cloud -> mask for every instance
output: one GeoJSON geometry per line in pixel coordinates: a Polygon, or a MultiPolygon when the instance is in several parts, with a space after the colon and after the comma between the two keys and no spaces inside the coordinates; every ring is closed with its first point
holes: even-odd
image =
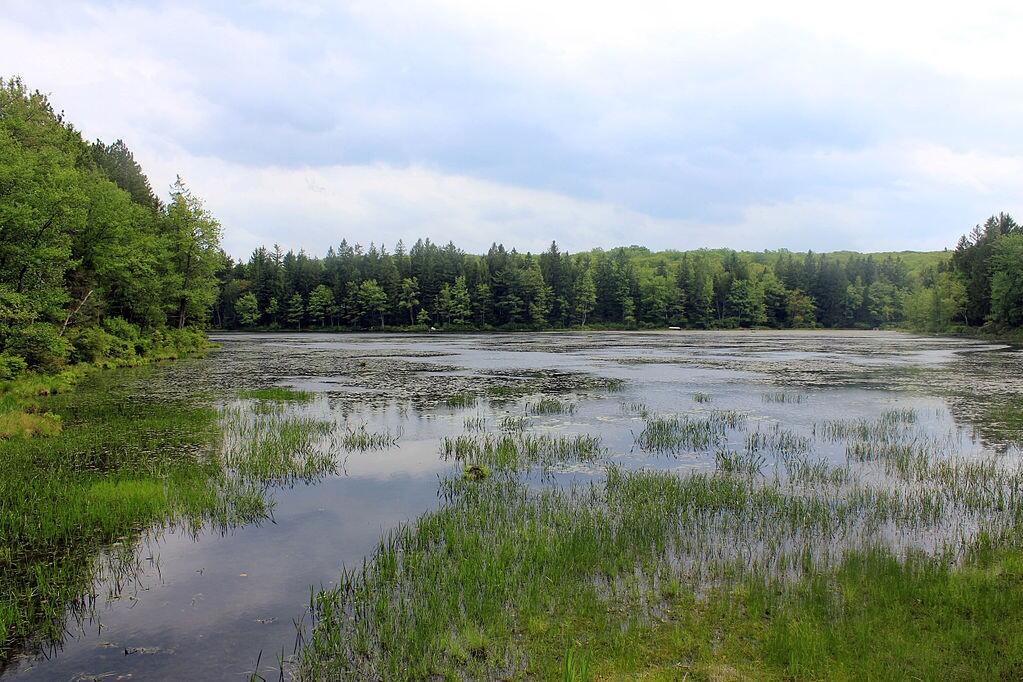
{"type": "Polygon", "coordinates": [[[1016,59],[1023,9],[1018,3],[863,2],[846,8],[818,2],[746,3],[641,3],[433,1],[280,2],[263,0],[242,6],[183,2],[138,5],[115,2],[10,2],[0,18],[0,65],[48,93],[88,137],[124,138],[160,189],[182,173],[223,220],[231,253],[241,255],[258,243],[275,241],[320,252],[343,236],[366,243],[427,236],[479,251],[494,240],[533,251],[554,239],[573,249],[636,242],[654,247],[933,248],[953,243],[958,234],[993,211],[1019,209],[1023,60],[1016,59]]]}

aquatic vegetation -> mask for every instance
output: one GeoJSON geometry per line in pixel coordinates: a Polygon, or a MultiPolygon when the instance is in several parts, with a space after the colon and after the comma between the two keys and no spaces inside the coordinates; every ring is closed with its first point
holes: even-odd
{"type": "Polygon", "coordinates": [[[61,422],[59,416],[51,413],[38,413],[17,411],[0,414],[0,440],[11,438],[30,438],[36,436],[52,436],[58,434],[61,428],[61,422]]]}
{"type": "MultiPolygon", "coordinates": [[[[599,452],[599,443],[520,431],[500,436],[469,434],[445,439],[444,455],[487,470],[488,475],[444,480],[445,505],[384,538],[370,562],[344,572],[337,587],[317,593],[310,606],[317,622],[302,652],[299,675],[316,679],[324,674],[390,678],[596,675],[611,678],[643,670],[686,670],[699,677],[724,661],[755,676],[799,677],[839,669],[854,677],[867,671],[943,670],[945,650],[911,627],[895,662],[877,657],[875,645],[855,629],[871,622],[894,634],[892,622],[917,623],[931,634],[946,622],[966,624],[973,616],[945,608],[971,569],[956,566],[1005,566],[1005,555],[991,551],[1023,540],[1023,464],[956,455],[956,437],[922,436],[914,409],[890,409],[876,417],[816,422],[808,434],[754,420],[737,410],[656,416],[640,403],[621,403],[622,412],[646,420],[635,442],[650,452],[712,451],[714,473],[608,470],[606,478],[588,484],[530,487],[516,474],[532,464],[584,460],[599,452]],[[811,454],[818,444],[845,450],[845,462],[811,454]],[[923,610],[887,619],[893,602],[923,610]],[[798,637],[813,640],[813,655],[807,658],[798,637]],[[800,628],[814,622],[812,634],[800,628]]],[[[953,665],[967,671],[975,663],[967,652],[978,636],[938,635],[936,641],[957,644],[953,665]]],[[[998,619],[1010,612],[992,596],[984,598],[986,638],[998,631],[998,619]]],[[[1013,670],[1023,659],[1000,646],[984,662],[988,670],[1013,670]]],[[[997,580],[980,568],[974,575],[992,590],[997,580]]],[[[1014,587],[1011,601],[1023,604],[1023,587],[1014,587]]]]}
{"type": "Polygon", "coordinates": [[[487,394],[496,400],[504,400],[513,398],[521,394],[523,389],[521,387],[506,385],[494,385],[487,388],[487,394]]]}
{"type": "Polygon", "coordinates": [[[474,407],[477,403],[477,398],[475,395],[468,393],[456,393],[445,398],[444,403],[446,406],[454,408],[463,408],[474,407]]]}
{"type": "Polygon", "coordinates": [[[782,429],[780,424],[776,424],[766,431],[757,430],[746,435],[746,448],[748,452],[754,453],[763,450],[779,455],[808,452],[812,446],[810,437],[800,435],[786,429],[782,429]]]}
{"type": "Polygon", "coordinates": [[[313,392],[297,390],[286,387],[269,387],[242,391],[239,395],[243,398],[272,402],[309,402],[313,400],[315,396],[313,392]]]}
{"type": "Polygon", "coordinates": [[[397,438],[360,428],[339,432],[333,423],[292,415],[282,409],[267,412],[259,408],[269,397],[301,403],[307,398],[275,392],[215,410],[196,401],[130,395],[124,373],[97,373],[85,379],[75,392],[40,397],[40,414],[62,426],[31,438],[17,437],[0,442],[0,455],[6,463],[0,475],[0,628],[5,634],[0,651],[1,661],[18,640],[57,642],[64,633],[64,618],[87,619],[94,600],[94,578],[103,573],[119,585],[136,572],[134,546],[147,528],[178,524],[194,529],[206,526],[221,528],[266,518],[274,503],[266,486],[316,478],[336,468],[338,450],[389,447],[397,438]]]}
{"type": "Polygon", "coordinates": [[[634,402],[622,402],[620,406],[623,414],[634,416],[638,416],[645,419],[651,414],[651,410],[646,403],[632,401],[634,402]]]}
{"type": "Polygon", "coordinates": [[[659,452],[677,452],[682,450],[703,451],[722,445],[729,429],[736,429],[745,423],[746,417],[741,413],[734,411],[713,411],[705,415],[647,416],[645,429],[635,438],[637,443],[643,450],[659,452]]]}
{"type": "MultiPolygon", "coordinates": [[[[1023,602],[1016,585],[1023,478],[1017,449],[992,450],[971,429],[955,429],[944,406],[915,398],[883,398],[882,407],[856,403],[846,418],[826,420],[804,409],[778,424],[778,409],[715,410],[697,396],[683,414],[657,413],[650,407],[677,409],[678,389],[633,390],[621,401],[601,395],[595,374],[573,386],[527,384],[517,369],[493,380],[515,386],[494,391],[463,373],[436,381],[415,379],[403,392],[347,393],[348,384],[325,399],[293,400],[235,396],[215,410],[183,392],[161,404],[205,409],[206,439],[178,444],[149,417],[130,419],[148,430],[125,447],[147,449],[146,465],[123,467],[99,450],[110,441],[97,440],[97,454],[73,464],[95,474],[73,492],[88,506],[112,510],[108,535],[83,549],[82,560],[117,556],[117,564],[103,568],[117,585],[137,566],[142,529],[178,523],[193,528],[260,518],[273,508],[275,486],[313,482],[351,463],[396,466],[433,438],[447,464],[439,506],[386,534],[370,557],[350,563],[337,584],[310,592],[314,629],[303,632],[293,674],[306,679],[532,679],[711,678],[727,675],[780,679],[939,676],[947,670],[1009,678],[1019,662],[1011,615],[1023,602]],[[583,410],[570,424],[533,415],[549,395],[564,405],[567,391],[583,410]],[[417,446],[399,458],[351,454],[395,447],[408,428],[417,446]],[[196,479],[146,473],[173,455],[196,479]],[[883,657],[869,635],[877,631],[894,641],[883,657]],[[469,411],[437,410],[455,395],[452,407],[478,407],[469,411]],[[430,382],[429,393],[411,395],[430,382]]],[[[95,415],[64,409],[60,396],[39,398],[29,413],[58,416],[65,431],[45,440],[61,441],[95,415]]],[[[89,563],[73,600],[50,612],[53,623],[62,624],[67,613],[85,618],[98,567],[89,563]]],[[[755,383],[739,404],[797,402],[798,390],[786,388],[779,399],[757,398],[763,385],[755,383]]],[[[367,362],[365,382],[395,380],[367,362]]],[[[0,543],[0,571],[11,560],[0,543]]],[[[272,376],[296,375],[275,365],[272,376]]],[[[0,454],[21,439],[0,442],[0,454]]],[[[39,620],[22,631],[39,633],[39,620]]]]}
{"type": "Polygon", "coordinates": [[[520,415],[503,415],[499,422],[499,427],[501,431],[505,431],[520,432],[525,430],[529,423],[528,417],[520,415]]]}
{"type": "Polygon", "coordinates": [[[484,415],[479,414],[472,416],[467,416],[464,420],[464,428],[469,431],[482,431],[486,429],[487,420],[484,415]]]}
{"type": "Polygon", "coordinates": [[[623,391],[626,383],[624,379],[611,377],[606,379],[604,383],[605,389],[609,392],[618,392],[623,391]]]}
{"type": "Polygon", "coordinates": [[[810,397],[801,393],[793,393],[785,391],[762,392],[762,401],[765,403],[782,403],[801,404],[810,397]]]}
{"type": "Polygon", "coordinates": [[[527,414],[536,415],[574,414],[576,408],[575,403],[568,402],[552,397],[543,397],[539,401],[527,403],[526,410],[527,414]]]}
{"type": "Polygon", "coordinates": [[[692,396],[693,401],[697,403],[708,403],[712,401],[712,397],[709,393],[701,392],[695,392],[692,396]]]}
{"type": "Polygon", "coordinates": [[[497,436],[488,433],[479,435],[462,435],[444,438],[442,452],[444,456],[462,462],[485,464],[494,469],[515,471],[534,465],[548,467],[574,461],[591,461],[601,457],[606,453],[598,436],[581,434],[572,436],[520,432],[516,434],[507,433],[497,436]]]}
{"type": "MultiPolygon", "coordinates": [[[[547,679],[563,670],[565,651],[581,645],[580,657],[595,656],[589,666],[604,675],[647,667],[648,649],[638,643],[685,630],[712,634],[715,641],[735,643],[745,637],[757,654],[735,662],[797,676],[836,665],[862,671],[865,665],[914,666],[922,659],[910,652],[895,661],[875,657],[875,638],[855,635],[851,650],[838,644],[867,619],[877,619],[888,633],[891,604],[913,604],[925,613],[899,613],[894,622],[927,622],[929,630],[970,621],[974,616],[946,608],[946,598],[965,604],[960,573],[952,572],[949,551],[974,565],[1007,566],[984,542],[945,545],[931,554],[914,553],[904,560],[873,544],[873,528],[884,523],[907,529],[939,526],[943,521],[928,512],[927,498],[865,486],[848,496],[820,488],[815,495],[791,494],[780,484],[755,477],[760,463],[747,454],[720,452],[720,475],[609,471],[603,484],[529,490],[514,477],[496,476],[467,485],[461,478],[444,481],[445,506],[384,537],[370,563],[343,572],[336,587],[315,594],[311,606],[317,623],[302,653],[300,672],[306,677],[349,675],[362,678],[413,679],[434,675],[488,677],[505,670],[547,679]],[[827,643],[813,659],[775,658],[770,652],[793,651],[792,628],[809,618],[827,643]],[[451,642],[468,629],[487,645],[470,657],[451,642]],[[835,540],[852,539],[852,552],[835,551],[835,540]],[[545,622],[570,623],[570,628],[551,628],[545,622]],[[847,594],[828,587],[836,583],[847,586],[847,594]],[[848,614],[824,621],[817,614],[848,614]],[[921,600],[926,587],[938,591],[921,600]]],[[[1009,610],[997,602],[996,580],[984,569],[972,574],[992,589],[984,599],[985,632],[996,633],[1009,610]]],[[[909,627],[911,646],[933,652],[933,670],[941,671],[948,652],[909,627]]],[[[690,670],[706,670],[719,659],[699,647],[689,660],[690,670]]],[[[679,660],[677,647],[654,652],[667,663],[679,660]]],[[[956,650],[958,666],[971,666],[968,649],[956,650]]],[[[1010,600],[1023,605],[1023,587],[1015,584],[1010,600]]],[[[1002,647],[1000,655],[985,659],[985,665],[1004,666],[1002,647]]],[[[1013,512],[1001,516],[1013,527],[1013,512]]]]}
{"type": "Polygon", "coordinates": [[[715,454],[715,460],[716,468],[723,473],[747,476],[757,476],[761,474],[766,462],[766,458],[752,451],[739,452],[724,450],[718,450],[715,454]]]}
{"type": "Polygon", "coordinates": [[[385,449],[395,446],[401,438],[401,432],[393,434],[389,431],[369,431],[367,426],[363,424],[356,427],[346,426],[339,436],[336,431],[332,430],[330,438],[330,445],[336,444],[345,451],[365,451],[385,449]]]}
{"type": "Polygon", "coordinates": [[[109,377],[98,373],[73,393],[47,398],[46,409],[61,417],[64,428],[48,437],[16,438],[0,442],[0,451],[5,465],[0,472],[0,590],[0,629],[5,633],[0,658],[5,657],[14,641],[32,638],[58,642],[63,633],[65,616],[84,617],[94,575],[102,569],[116,574],[132,567],[117,562],[131,558],[111,553],[108,566],[96,565],[99,549],[117,541],[131,549],[141,529],[156,523],[212,524],[222,525],[262,517],[268,509],[261,492],[227,481],[215,456],[219,440],[215,410],[171,400],[127,399],[109,377]]]}

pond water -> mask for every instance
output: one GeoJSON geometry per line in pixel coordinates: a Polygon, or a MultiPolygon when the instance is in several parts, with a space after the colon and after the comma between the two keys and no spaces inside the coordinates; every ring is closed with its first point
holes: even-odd
{"type": "Polygon", "coordinates": [[[911,414],[915,437],[936,444],[934,456],[1018,458],[1020,437],[990,415],[1009,398],[1022,393],[1023,353],[1002,345],[883,332],[742,332],[579,333],[463,335],[226,334],[212,337],[221,346],[203,359],[163,365],[148,372],[140,392],[151,395],[202,395],[219,405],[245,404],[236,397],[244,389],[283,385],[317,394],[315,401],[287,407],[293,412],[396,438],[393,446],[339,454],[339,470],[321,478],[271,490],[275,505],[272,519],[222,532],[156,528],[138,543],[138,573],[124,584],[101,583],[99,603],[84,623],[71,619],[61,647],[13,662],[2,679],[245,679],[257,667],[270,678],[279,658],[291,656],[314,587],[331,585],[341,565],[356,566],[375,549],[382,534],[440,504],[439,480],[464,465],[444,455],[443,439],[501,432],[502,417],[522,418],[528,432],[558,436],[598,435],[605,449],[600,457],[558,462],[533,476],[539,486],[602,476],[606,467],[714,470],[719,451],[750,449],[751,433],[788,433],[811,444],[814,456],[836,465],[847,460],[847,442],[820,438],[822,423],[883,418],[887,414],[911,414]],[[652,415],[687,415],[695,419],[722,413],[743,414],[744,428],[724,429],[713,447],[642,448],[638,442],[652,415]],[[536,415],[538,400],[556,396],[562,409],[536,415]]]}

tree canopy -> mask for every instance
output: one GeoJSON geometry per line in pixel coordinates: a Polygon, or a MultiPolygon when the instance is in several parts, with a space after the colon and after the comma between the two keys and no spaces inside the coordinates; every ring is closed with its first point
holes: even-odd
{"type": "Polygon", "coordinates": [[[219,242],[219,226],[179,179],[166,207],[156,198],[145,175],[122,140],[110,145],[86,142],[61,113],[55,112],[45,95],[28,89],[20,79],[0,80],[0,379],[15,365],[56,369],[68,362],[96,360],[113,352],[111,348],[132,344],[140,332],[205,323],[218,293],[217,271],[226,263],[219,242]]]}

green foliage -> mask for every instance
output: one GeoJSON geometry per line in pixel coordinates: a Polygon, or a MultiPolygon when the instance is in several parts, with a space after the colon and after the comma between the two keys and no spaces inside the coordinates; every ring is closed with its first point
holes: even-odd
{"type": "Polygon", "coordinates": [[[322,326],[326,324],[328,318],[332,317],[335,309],[333,292],[330,288],[320,283],[312,292],[309,297],[308,312],[310,317],[322,326]]]}
{"type": "Polygon", "coordinates": [[[0,80],[0,352],[23,358],[31,370],[56,371],[70,359],[95,361],[102,357],[121,365],[136,354],[139,329],[156,330],[169,322],[177,326],[205,323],[218,290],[215,271],[222,264],[218,225],[179,180],[167,208],[161,205],[124,142],[87,144],[78,132],[53,109],[43,93],[29,91],[20,80],[0,80]],[[105,322],[122,318],[123,326],[114,329],[105,322]]]}
{"type": "Polygon", "coordinates": [[[5,351],[0,354],[0,381],[6,381],[14,379],[27,369],[27,362],[23,357],[5,351]]]}
{"type": "Polygon", "coordinates": [[[314,323],[324,324],[332,317],[354,327],[439,324],[456,327],[537,329],[593,324],[605,327],[661,327],[676,325],[696,328],[857,326],[868,327],[905,324],[906,298],[931,276],[922,263],[945,263],[948,259],[912,259],[918,269],[912,271],[899,255],[876,256],[844,253],[836,256],[779,252],[760,254],[708,250],[652,253],[638,247],[574,254],[561,253],[555,245],[541,255],[524,254],[495,245],[483,257],[465,253],[448,244],[444,248],[422,239],[407,252],[402,244],[392,253],[372,245],[368,250],[344,242],[321,259],[275,248],[257,248],[246,263],[237,262],[221,271],[221,292],[213,317],[222,327],[246,326],[238,316],[237,301],[251,292],[271,323],[289,323],[287,305],[274,307],[274,301],[291,302],[296,293],[311,304],[307,314],[314,323]]]}
{"type": "Polygon", "coordinates": [[[300,328],[305,314],[305,306],[301,294],[296,293],[288,300],[287,313],[287,320],[290,326],[294,328],[300,328]]]}
{"type": "Polygon", "coordinates": [[[1004,236],[996,242],[991,259],[992,270],[991,291],[991,320],[997,325],[1004,328],[1017,328],[1023,325],[1023,233],[1004,236]]]}
{"type": "Polygon", "coordinates": [[[45,372],[55,372],[64,367],[71,356],[72,346],[68,339],[60,335],[59,330],[54,325],[38,322],[12,329],[6,338],[5,351],[23,358],[30,367],[37,368],[45,372]]]}
{"type": "Polygon", "coordinates": [[[260,316],[258,301],[253,293],[249,292],[237,299],[235,309],[239,323],[244,327],[253,327],[258,323],[260,316]]]}
{"type": "Polygon", "coordinates": [[[400,308],[408,310],[410,323],[415,325],[416,321],[414,311],[415,307],[420,305],[418,280],[413,277],[403,279],[398,304],[400,308]]]}
{"type": "Polygon", "coordinates": [[[179,176],[172,188],[171,201],[167,211],[166,230],[170,240],[169,254],[175,267],[174,273],[170,280],[170,312],[176,319],[178,328],[184,328],[189,320],[203,322],[216,298],[217,271],[224,259],[219,244],[221,227],[204,207],[201,201],[190,192],[179,176]]]}
{"type": "Polygon", "coordinates": [[[379,315],[380,325],[382,329],[384,326],[384,315],[388,308],[388,301],[387,294],[377,281],[370,279],[362,282],[359,287],[357,297],[357,304],[359,309],[364,317],[369,318],[375,315],[379,315]]]}

